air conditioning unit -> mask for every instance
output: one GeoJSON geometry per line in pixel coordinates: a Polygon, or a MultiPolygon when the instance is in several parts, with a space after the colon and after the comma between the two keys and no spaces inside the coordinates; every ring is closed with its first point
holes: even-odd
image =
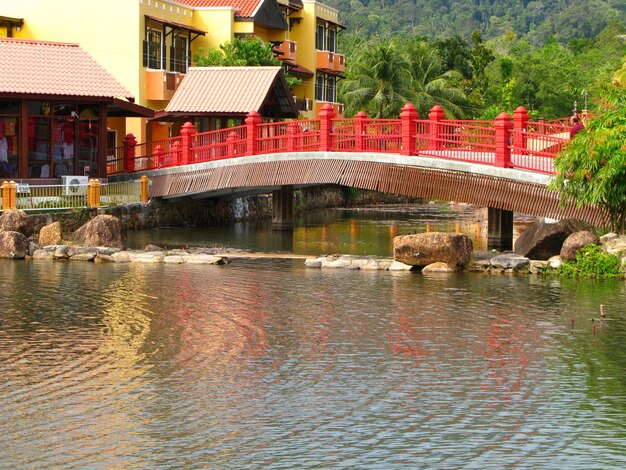
{"type": "Polygon", "coordinates": [[[63,192],[65,196],[72,196],[83,195],[87,194],[89,176],[79,176],[67,175],[62,177],[63,192]]]}

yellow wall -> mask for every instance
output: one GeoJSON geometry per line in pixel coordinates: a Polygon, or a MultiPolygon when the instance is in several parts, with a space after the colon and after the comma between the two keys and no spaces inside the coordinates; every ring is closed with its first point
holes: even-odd
{"type": "Polygon", "coordinates": [[[235,11],[231,8],[219,9],[204,9],[195,11],[193,18],[193,27],[207,32],[205,37],[201,36],[192,43],[192,50],[195,54],[200,46],[206,50],[218,48],[222,44],[226,42],[231,41],[234,36],[235,23],[234,18],[235,11]]]}

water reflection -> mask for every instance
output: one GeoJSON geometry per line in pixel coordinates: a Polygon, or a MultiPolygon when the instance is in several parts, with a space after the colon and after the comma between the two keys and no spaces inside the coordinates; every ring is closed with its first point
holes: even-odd
{"type": "MultiPolygon", "coordinates": [[[[300,261],[238,260],[227,266],[112,265],[87,263],[13,262],[1,259],[0,390],[0,461],[8,468],[63,467],[305,468],[309,467],[376,468],[497,468],[517,466],[529,468],[619,468],[624,466],[626,395],[624,344],[626,339],[625,290],[623,281],[573,281],[524,276],[493,276],[461,273],[427,276],[413,273],[306,270],[300,261]],[[604,303],[611,320],[593,336],[590,319],[604,303]]],[[[305,228],[310,243],[321,240],[322,227],[305,228]]],[[[369,224],[351,221],[346,227],[362,236],[369,224]]],[[[391,225],[379,225],[387,243],[391,225]]],[[[330,238],[338,229],[331,223],[325,231],[330,238]]]]}

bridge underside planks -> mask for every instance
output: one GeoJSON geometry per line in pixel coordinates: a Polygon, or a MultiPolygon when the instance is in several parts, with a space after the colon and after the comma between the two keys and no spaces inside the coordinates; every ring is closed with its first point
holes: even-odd
{"type": "Polygon", "coordinates": [[[604,225],[602,214],[597,208],[590,206],[579,208],[572,204],[563,207],[559,205],[558,192],[550,191],[543,185],[517,181],[485,175],[365,161],[321,159],[314,160],[275,161],[233,165],[173,174],[155,175],[150,190],[150,197],[184,197],[228,189],[259,189],[258,193],[269,192],[268,188],[287,185],[318,185],[331,184],[414,197],[461,202],[554,219],[575,218],[585,220],[596,226],[604,225]]]}

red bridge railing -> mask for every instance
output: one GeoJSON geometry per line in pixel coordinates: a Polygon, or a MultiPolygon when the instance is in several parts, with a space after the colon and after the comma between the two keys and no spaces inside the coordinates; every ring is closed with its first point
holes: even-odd
{"type": "Polygon", "coordinates": [[[466,120],[447,120],[440,106],[433,107],[426,119],[420,119],[412,104],[406,104],[398,119],[372,119],[362,112],[350,119],[337,119],[331,106],[325,106],[320,113],[319,119],[271,123],[263,123],[256,112],[249,113],[244,125],[220,130],[197,133],[192,123],[184,123],[180,136],[138,145],[132,133],[125,137],[123,146],[109,150],[107,158],[107,174],[125,173],[263,154],[305,152],[371,152],[446,159],[547,173],[554,173],[553,159],[569,141],[569,127],[558,123],[530,122],[528,112],[522,107],[518,108],[512,117],[504,112],[494,121],[466,120]]]}

